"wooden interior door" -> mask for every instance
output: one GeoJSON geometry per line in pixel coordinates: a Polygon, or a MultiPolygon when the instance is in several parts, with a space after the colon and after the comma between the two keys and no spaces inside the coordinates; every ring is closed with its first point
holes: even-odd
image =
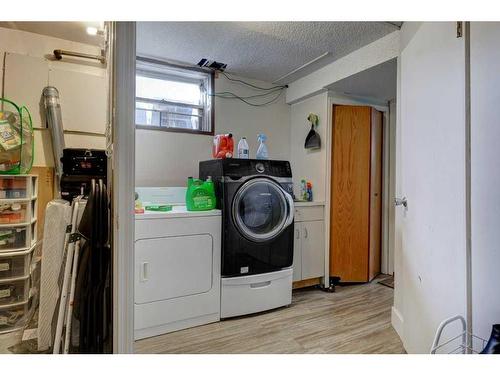
{"type": "Polygon", "coordinates": [[[342,281],[359,282],[367,281],[369,262],[368,256],[369,240],[370,171],[371,127],[371,108],[364,106],[333,106],[333,138],[332,161],[331,196],[330,275],[340,277],[342,281]]]}
{"type": "Polygon", "coordinates": [[[382,141],[383,137],[382,118],[382,113],[372,108],[371,111],[371,141],[370,180],[370,203],[369,254],[369,261],[368,280],[371,280],[380,273],[381,267],[381,231],[382,197],[382,141]]]}

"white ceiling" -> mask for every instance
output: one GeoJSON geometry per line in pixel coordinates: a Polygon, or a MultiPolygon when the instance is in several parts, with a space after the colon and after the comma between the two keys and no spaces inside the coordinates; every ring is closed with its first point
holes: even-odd
{"type": "Polygon", "coordinates": [[[104,22],[86,21],[81,22],[0,22],[0,27],[4,27],[14,29],[31,32],[63,39],[99,46],[103,43],[103,36],[96,36],[88,35],[85,28],[92,26],[101,29],[104,22]]]}
{"type": "Polygon", "coordinates": [[[137,27],[137,54],[191,64],[196,64],[200,59],[205,58],[228,64],[227,72],[244,77],[272,82],[327,52],[327,56],[289,76],[278,83],[289,83],[337,59],[398,29],[401,23],[392,24],[387,22],[138,22],[137,27]]]}
{"type": "Polygon", "coordinates": [[[396,58],[388,61],[336,82],[327,87],[331,91],[351,96],[355,96],[379,100],[382,102],[386,102],[392,99],[396,98],[397,82],[397,65],[396,58]]]}
{"type": "MultiPolygon", "coordinates": [[[[202,57],[229,64],[226,72],[245,77],[272,82],[327,52],[327,56],[287,77],[278,83],[289,83],[397,29],[402,23],[372,22],[138,22],[137,27],[137,50],[138,54],[190,64],[196,64],[202,57]]],[[[395,63],[385,63],[333,84],[331,90],[386,100],[395,97],[395,63]]],[[[91,26],[102,28],[102,22],[81,22],[0,22],[0,26],[27,31],[93,45],[101,45],[103,37],[87,35],[86,27],[91,26]]]]}

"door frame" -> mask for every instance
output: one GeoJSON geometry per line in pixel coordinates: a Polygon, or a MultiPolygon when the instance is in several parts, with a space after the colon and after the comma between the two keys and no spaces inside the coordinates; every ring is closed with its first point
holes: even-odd
{"type": "Polygon", "coordinates": [[[114,22],[111,24],[112,32],[111,47],[113,52],[112,63],[112,109],[113,169],[112,176],[113,180],[112,193],[113,254],[113,353],[133,353],[134,333],[134,244],[135,222],[134,213],[135,167],[135,88],[136,50],[136,22],[114,22]]]}
{"type": "MultiPolygon", "coordinates": [[[[112,96],[113,152],[113,225],[113,291],[113,353],[133,353],[134,337],[134,243],[135,221],[134,214],[135,162],[135,123],[134,119],[135,95],[136,43],[136,22],[113,22],[111,43],[114,54],[112,64],[113,83],[112,96]]],[[[325,265],[324,284],[329,285],[329,256],[331,176],[332,132],[332,105],[369,105],[384,113],[384,124],[387,124],[389,110],[388,103],[375,101],[369,98],[355,97],[329,92],[327,100],[328,107],[327,130],[327,150],[325,190],[325,265]]],[[[384,137],[383,151],[384,155],[383,167],[386,172],[386,160],[392,151],[384,137]]],[[[386,226],[395,224],[389,220],[382,220],[382,244],[387,243],[386,226]]],[[[383,212],[391,206],[387,191],[383,188],[383,212]]],[[[382,260],[387,259],[388,246],[382,246],[382,260]]],[[[383,186],[386,186],[387,173],[383,172],[383,186]]],[[[390,249],[394,255],[394,248],[390,249]]]]}
{"type": "Polygon", "coordinates": [[[390,210],[394,208],[391,203],[390,193],[395,189],[391,185],[395,180],[390,178],[395,174],[390,162],[395,156],[393,154],[394,148],[389,146],[395,141],[395,133],[386,130],[390,128],[395,129],[395,124],[390,124],[390,107],[388,102],[379,101],[371,98],[345,95],[329,91],[327,100],[328,106],[326,156],[325,201],[325,255],[324,286],[329,285],[330,226],[331,194],[332,155],[333,119],[333,105],[361,105],[370,106],[383,113],[383,147],[382,208],[382,238],[381,273],[392,272],[394,263],[389,267],[388,263],[394,259],[394,241],[390,241],[390,234],[394,232],[395,221],[394,216],[390,214],[390,210]]]}

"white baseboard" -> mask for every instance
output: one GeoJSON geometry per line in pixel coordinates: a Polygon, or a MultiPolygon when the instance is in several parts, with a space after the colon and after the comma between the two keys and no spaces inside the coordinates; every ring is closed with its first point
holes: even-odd
{"type": "Polygon", "coordinates": [[[404,321],[403,317],[399,311],[393,306],[392,305],[391,312],[391,323],[393,327],[399,336],[402,342],[404,343],[403,334],[403,325],[404,321]]]}

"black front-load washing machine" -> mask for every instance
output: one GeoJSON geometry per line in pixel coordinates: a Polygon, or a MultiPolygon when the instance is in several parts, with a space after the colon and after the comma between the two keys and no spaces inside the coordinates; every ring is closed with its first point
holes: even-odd
{"type": "Polygon", "coordinates": [[[239,276],[263,274],[291,267],[293,262],[293,241],[294,227],[293,186],[291,169],[288,161],[242,159],[218,159],[199,162],[199,177],[204,180],[210,175],[214,182],[218,205],[222,212],[222,276],[227,278],[239,276]]]}

